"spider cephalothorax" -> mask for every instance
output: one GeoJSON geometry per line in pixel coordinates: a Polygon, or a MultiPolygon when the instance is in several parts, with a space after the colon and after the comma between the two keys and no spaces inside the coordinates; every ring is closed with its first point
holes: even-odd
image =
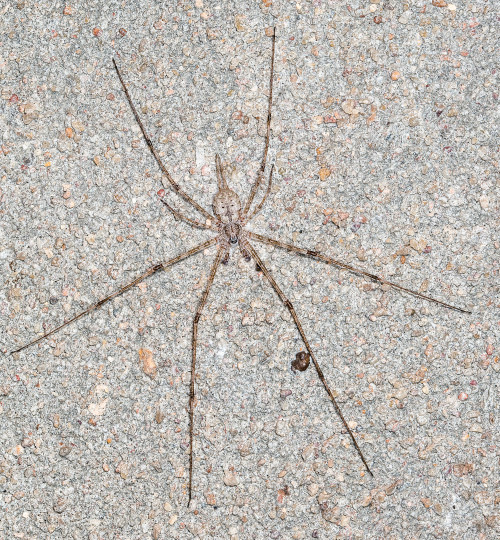
{"type": "Polygon", "coordinates": [[[218,221],[224,224],[228,224],[240,222],[242,205],[238,194],[229,188],[225,178],[221,160],[219,155],[216,153],[216,171],[218,187],[218,191],[214,197],[212,207],[213,205],[214,214],[218,221]]]}
{"type": "Polygon", "coordinates": [[[241,204],[239,197],[235,192],[227,188],[218,191],[214,198],[213,205],[214,213],[218,220],[225,224],[235,223],[240,220],[241,204]]]}
{"type": "Polygon", "coordinates": [[[229,260],[230,248],[238,244],[241,254],[248,263],[251,257],[246,248],[247,241],[243,229],[244,219],[241,202],[238,194],[229,188],[225,179],[222,164],[218,153],[216,156],[216,168],[218,184],[219,189],[214,198],[212,206],[217,222],[217,228],[219,232],[218,244],[225,250],[225,252],[221,262],[226,265],[229,260]]]}

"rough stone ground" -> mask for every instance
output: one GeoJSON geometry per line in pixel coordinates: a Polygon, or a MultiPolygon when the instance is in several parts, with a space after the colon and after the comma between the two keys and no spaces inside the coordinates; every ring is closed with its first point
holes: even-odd
{"type": "MultiPolygon", "coordinates": [[[[0,351],[0,538],[10,539],[190,539],[424,538],[485,539],[498,536],[498,407],[499,333],[498,17],[496,1],[360,1],[142,2],[62,2],[0,1],[0,351]],[[467,316],[382,287],[338,269],[262,246],[257,247],[294,305],[376,477],[366,474],[313,370],[293,375],[289,363],[303,346],[289,317],[261,274],[235,254],[218,275],[200,326],[193,505],[187,509],[188,433],[187,412],[192,318],[214,255],[212,249],[159,274],[37,346],[12,356],[7,353],[137,276],[150,265],[173,256],[210,236],[175,220],[157,200],[162,177],[136,126],[110,60],[117,58],[145,124],[175,179],[207,209],[215,192],[214,155],[220,151],[233,187],[245,197],[262,158],[271,41],[267,33],[277,25],[275,93],[269,162],[277,165],[271,198],[251,227],[257,232],[316,249],[473,312],[467,316]]],[[[171,193],[172,205],[187,208],[171,193]]]]}

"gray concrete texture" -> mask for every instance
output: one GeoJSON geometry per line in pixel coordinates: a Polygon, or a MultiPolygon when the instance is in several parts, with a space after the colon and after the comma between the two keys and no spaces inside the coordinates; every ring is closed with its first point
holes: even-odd
{"type": "MultiPolygon", "coordinates": [[[[9,539],[359,539],[491,539],[499,536],[498,386],[499,348],[498,1],[351,1],[149,2],[2,1],[0,7],[0,538],[9,539]],[[277,26],[275,85],[269,165],[276,164],[273,192],[251,230],[324,253],[473,312],[469,315],[452,311],[315,261],[256,243],[256,247],[295,307],[325,373],[375,475],[366,472],[313,369],[293,374],[289,364],[304,347],[289,315],[260,272],[234,252],[228,266],[221,267],[200,322],[194,461],[194,499],[187,509],[189,442],[188,413],[192,320],[215,254],[213,248],[158,274],[36,346],[14,355],[8,353],[135,278],[145,269],[209,238],[211,234],[176,220],[157,199],[162,176],[138,129],[111,63],[116,57],[146,127],[175,180],[208,210],[216,189],[214,155],[220,152],[231,186],[245,198],[257,172],[263,153],[272,27],[277,26]]],[[[170,191],[167,200],[193,217],[201,218],[170,191]]]]}

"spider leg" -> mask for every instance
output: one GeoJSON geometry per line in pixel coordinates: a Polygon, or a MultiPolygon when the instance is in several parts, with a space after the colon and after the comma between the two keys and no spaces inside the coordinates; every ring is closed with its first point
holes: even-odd
{"type": "Polygon", "coordinates": [[[218,231],[218,229],[211,225],[204,224],[196,220],[194,220],[184,215],[180,212],[176,210],[172,207],[160,196],[161,202],[166,206],[169,211],[173,213],[175,217],[188,223],[197,228],[211,230],[218,231]]]}
{"type": "Polygon", "coordinates": [[[216,258],[212,266],[209,278],[197,309],[193,322],[192,345],[192,355],[191,376],[190,387],[189,410],[189,417],[190,423],[189,427],[190,445],[189,470],[189,492],[188,507],[190,503],[192,496],[193,451],[193,437],[194,417],[195,395],[195,376],[197,339],[198,325],[201,313],[205,305],[212,285],[215,277],[216,272],[226,251],[224,247],[219,247],[216,258]]]}
{"type": "Polygon", "coordinates": [[[272,46],[271,67],[270,71],[269,94],[268,106],[267,125],[265,144],[263,157],[257,178],[251,189],[249,197],[244,206],[243,215],[247,215],[254,198],[261,183],[265,169],[267,156],[269,146],[271,119],[273,83],[275,47],[276,29],[273,27],[272,46]]]}
{"type": "Polygon", "coordinates": [[[162,171],[165,175],[173,189],[186,201],[189,203],[208,219],[214,220],[213,216],[195,201],[186,193],[181,188],[173,179],[163,163],[159,155],[156,151],[149,137],[129,94],[128,90],[124,82],[118,67],[114,58],[113,59],[113,63],[126,96],[135,118],[141,130],[145,140],[151,152],[156,160],[162,171]]]}
{"type": "Polygon", "coordinates": [[[261,209],[265,202],[271,190],[272,184],[272,177],[274,169],[274,163],[271,168],[271,169],[268,182],[267,189],[263,198],[260,202],[254,209],[248,217],[247,222],[251,220],[261,209]]]}
{"type": "Polygon", "coordinates": [[[216,172],[219,190],[228,189],[228,186],[223,173],[223,169],[221,161],[219,154],[216,154],[216,172]]]}
{"type": "Polygon", "coordinates": [[[325,262],[349,271],[356,274],[365,276],[382,284],[388,285],[396,289],[431,302],[438,304],[452,310],[464,313],[471,314],[470,311],[451,305],[418,292],[414,291],[375,275],[324,255],[319,252],[302,248],[283,242],[272,239],[253,232],[247,231],[248,236],[262,243],[274,246],[325,262]]]}
{"type": "Polygon", "coordinates": [[[299,319],[292,304],[282,291],[261,259],[251,244],[247,242],[247,248],[255,262],[260,268],[290,313],[300,334],[313,363],[319,378],[321,381],[332,402],[337,413],[350,436],[355,447],[364,465],[372,477],[373,475],[363,455],[351,430],[348,425],[336,400],[330,388],[327,383],[323,373],[315,356],[310,346],[299,319]]]}
{"type": "Polygon", "coordinates": [[[28,347],[37,343],[55,333],[75,321],[79,319],[98,308],[110,300],[122,294],[148,277],[161,270],[165,269],[186,258],[213,245],[217,242],[217,238],[213,238],[171,259],[155,265],[150,268],[134,280],[123,287],[104,298],[93,304],[85,310],[74,316],[69,320],[38,338],[30,342],[11,352],[11,354],[19,352],[28,347]]]}

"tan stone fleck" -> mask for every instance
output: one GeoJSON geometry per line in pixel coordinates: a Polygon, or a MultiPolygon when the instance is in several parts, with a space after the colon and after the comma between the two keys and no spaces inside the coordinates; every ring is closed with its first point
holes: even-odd
{"type": "Polygon", "coordinates": [[[153,352],[147,349],[141,348],[138,352],[142,370],[144,371],[144,373],[153,379],[157,376],[157,368],[156,364],[153,359],[153,352]]]}

